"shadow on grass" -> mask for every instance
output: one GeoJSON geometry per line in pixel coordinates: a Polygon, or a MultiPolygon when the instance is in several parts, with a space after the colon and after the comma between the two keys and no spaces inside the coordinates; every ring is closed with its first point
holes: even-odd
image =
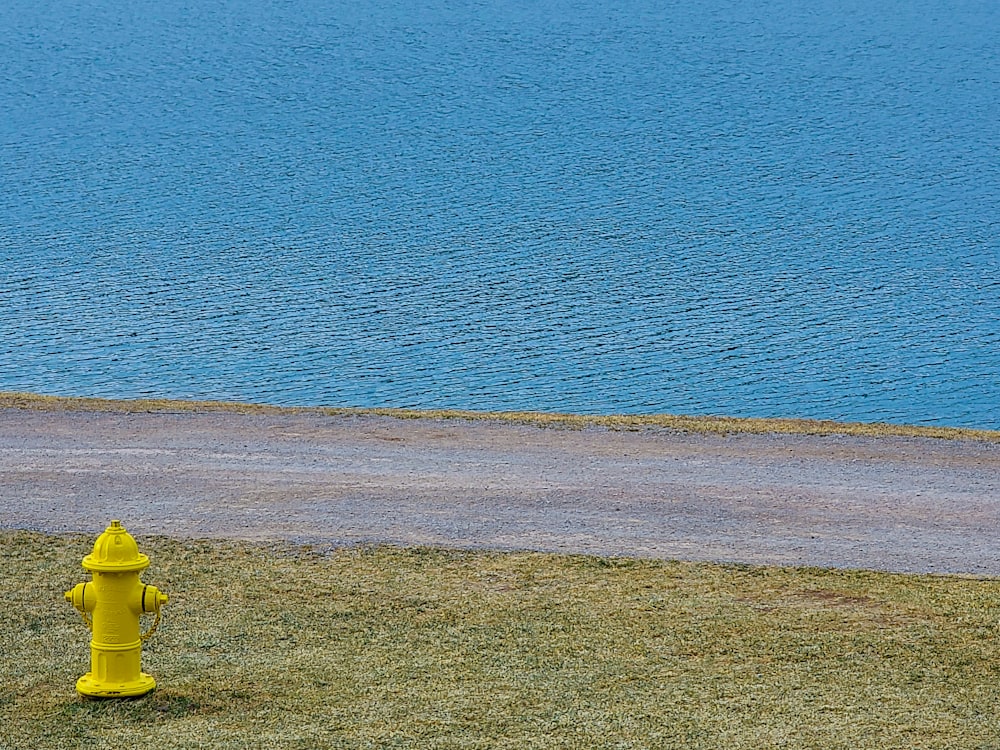
{"type": "Polygon", "coordinates": [[[63,707],[63,714],[71,720],[98,719],[122,719],[135,722],[150,721],[159,722],[165,719],[177,719],[199,715],[210,715],[239,709],[241,700],[250,697],[237,691],[228,690],[221,694],[196,696],[173,689],[159,688],[144,696],[127,698],[92,698],[80,696],[63,707]]]}

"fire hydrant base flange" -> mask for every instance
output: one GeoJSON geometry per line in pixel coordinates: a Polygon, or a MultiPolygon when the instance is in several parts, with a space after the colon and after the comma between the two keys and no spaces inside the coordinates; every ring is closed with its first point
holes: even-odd
{"type": "Polygon", "coordinates": [[[84,696],[98,698],[129,697],[140,697],[152,691],[156,686],[155,679],[150,675],[140,671],[139,679],[124,683],[115,684],[93,678],[93,674],[89,672],[77,680],[76,687],[77,692],[84,696]]]}

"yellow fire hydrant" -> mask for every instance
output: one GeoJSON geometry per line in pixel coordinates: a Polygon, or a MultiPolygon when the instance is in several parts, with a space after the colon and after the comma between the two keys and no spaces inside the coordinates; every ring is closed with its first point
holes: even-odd
{"type": "Polygon", "coordinates": [[[149,566],[148,556],[139,553],[136,541],[117,520],[112,520],[109,526],[96,540],[92,553],[83,558],[81,566],[92,572],[92,581],[78,584],[65,594],[65,599],[80,611],[85,623],[92,632],[91,649],[91,669],[76,682],[76,689],[81,695],[94,697],[131,697],[144,695],[155,687],[154,678],[141,671],[141,644],[159,625],[161,608],[169,598],[155,587],[143,584],[139,578],[139,572],[149,566]],[[155,613],[156,619],[147,632],[140,634],[140,615],[144,613],[155,613]]]}

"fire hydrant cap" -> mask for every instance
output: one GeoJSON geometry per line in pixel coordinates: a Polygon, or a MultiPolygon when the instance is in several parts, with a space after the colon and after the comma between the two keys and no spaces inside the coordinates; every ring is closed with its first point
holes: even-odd
{"type": "Polygon", "coordinates": [[[112,520],[110,525],[95,541],[93,552],[83,558],[82,563],[83,567],[92,571],[107,572],[124,572],[142,570],[149,566],[149,558],[144,554],[139,553],[136,541],[125,529],[119,520],[112,520]]]}

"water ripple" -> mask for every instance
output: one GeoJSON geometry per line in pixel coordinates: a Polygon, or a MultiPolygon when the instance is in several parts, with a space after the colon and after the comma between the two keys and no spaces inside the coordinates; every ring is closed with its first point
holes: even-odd
{"type": "Polygon", "coordinates": [[[161,396],[307,404],[771,415],[1000,427],[1000,311],[999,182],[997,7],[962,1],[941,18],[928,0],[816,8],[781,0],[750,7],[710,1],[678,11],[651,1],[459,8],[433,1],[419,12],[397,1],[343,6],[305,0],[191,8],[182,16],[165,6],[141,19],[119,4],[93,0],[54,10],[15,0],[0,10],[8,42],[0,51],[0,145],[0,389],[118,397],[161,396]]]}

